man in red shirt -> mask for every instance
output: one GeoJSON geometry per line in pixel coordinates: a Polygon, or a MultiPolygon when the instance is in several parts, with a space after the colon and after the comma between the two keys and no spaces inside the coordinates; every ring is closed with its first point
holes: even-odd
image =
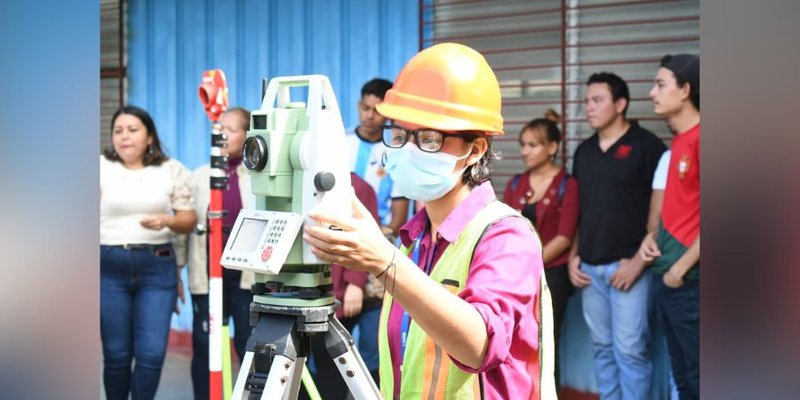
{"type": "Polygon", "coordinates": [[[699,399],[699,329],[700,181],[699,166],[700,134],[699,56],[684,54],[663,56],[655,80],[655,84],[650,93],[656,113],[664,117],[677,134],[671,145],[672,151],[664,196],[660,225],[657,233],[646,237],[639,252],[646,260],[653,261],[655,304],[664,327],[672,365],[673,374],[681,399],[699,399]]]}

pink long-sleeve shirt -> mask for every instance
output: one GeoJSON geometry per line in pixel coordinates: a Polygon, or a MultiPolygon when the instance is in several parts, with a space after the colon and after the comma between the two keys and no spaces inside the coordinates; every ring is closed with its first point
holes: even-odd
{"type": "MultiPolygon", "coordinates": [[[[457,295],[473,306],[483,317],[489,343],[485,358],[480,368],[472,369],[452,358],[453,362],[464,371],[481,374],[485,399],[538,399],[538,380],[540,368],[538,360],[538,324],[534,316],[534,304],[543,270],[542,255],[538,240],[524,218],[504,218],[489,227],[475,249],[466,288],[457,295]]],[[[477,212],[496,198],[490,182],[485,182],[472,190],[469,196],[451,212],[439,228],[436,244],[432,250],[427,212],[424,208],[401,228],[400,235],[403,244],[409,248],[422,233],[419,260],[421,270],[428,263],[434,267],[444,251],[458,236],[477,212]]],[[[399,395],[401,379],[400,366],[402,362],[400,336],[403,308],[394,301],[388,319],[388,340],[393,364],[395,397],[399,395]]]]}

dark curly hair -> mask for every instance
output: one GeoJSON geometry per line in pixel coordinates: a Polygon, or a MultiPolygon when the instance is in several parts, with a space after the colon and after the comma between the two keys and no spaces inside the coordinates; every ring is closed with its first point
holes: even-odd
{"type": "Polygon", "coordinates": [[[462,182],[473,188],[488,180],[491,174],[490,161],[501,159],[500,158],[499,154],[492,149],[492,142],[491,137],[486,135],[482,132],[475,132],[463,138],[466,142],[470,143],[479,138],[484,138],[487,142],[487,150],[478,162],[466,168],[462,175],[462,182]]]}

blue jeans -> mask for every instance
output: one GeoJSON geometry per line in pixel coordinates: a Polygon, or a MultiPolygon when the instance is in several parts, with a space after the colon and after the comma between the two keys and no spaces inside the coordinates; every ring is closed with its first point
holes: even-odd
{"type": "Polygon", "coordinates": [[[172,312],[177,298],[177,273],[174,252],[170,243],[141,249],[129,250],[113,246],[100,246],[101,287],[100,306],[101,333],[104,363],[103,375],[106,397],[110,400],[126,400],[130,391],[133,400],[154,398],[157,389],[166,352],[172,312]],[[131,372],[131,364],[135,359],[135,366],[131,372]]]}
{"type": "Polygon", "coordinates": [[[700,280],[686,280],[680,288],[668,288],[663,282],[663,275],[654,273],[653,277],[655,304],[663,327],[671,362],[673,376],[679,395],[680,400],[699,399],[699,318],[700,314],[699,301],[700,280]]]}
{"type": "Polygon", "coordinates": [[[361,356],[376,384],[379,383],[378,375],[379,365],[378,338],[378,332],[381,309],[379,306],[363,311],[360,315],[358,321],[358,326],[360,331],[359,336],[358,349],[361,356]]]}
{"type": "Polygon", "coordinates": [[[610,264],[596,265],[581,263],[580,269],[591,277],[592,283],[582,290],[583,298],[583,314],[591,334],[594,353],[595,370],[600,398],[604,400],[628,399],[633,400],[648,399],[651,382],[652,366],[648,350],[649,326],[649,314],[651,298],[652,273],[646,269],[630,289],[625,293],[610,286],[610,277],[618,269],[619,261],[610,264]]]}

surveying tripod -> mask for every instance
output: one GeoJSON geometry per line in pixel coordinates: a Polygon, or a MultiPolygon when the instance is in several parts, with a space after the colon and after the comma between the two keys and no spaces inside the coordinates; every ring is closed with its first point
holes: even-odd
{"type": "Polygon", "coordinates": [[[255,207],[240,210],[219,263],[227,268],[254,272],[256,283],[252,286],[253,298],[250,309],[250,323],[254,328],[246,346],[246,351],[233,391],[233,399],[261,399],[296,399],[305,362],[311,350],[311,338],[321,334],[328,353],[350,391],[359,400],[380,399],[380,394],[357,350],[350,335],[333,315],[336,307],[329,264],[317,257],[299,235],[303,223],[315,223],[307,217],[312,209],[345,215],[352,212],[350,172],[343,156],[347,151],[342,120],[330,81],[322,74],[273,78],[262,82],[262,105],[251,113],[250,127],[243,145],[243,162],[251,179],[251,190],[255,197],[255,207]],[[307,88],[307,102],[292,101],[291,88],[307,88]]]}
{"type": "MultiPolygon", "coordinates": [[[[335,304],[303,307],[290,305],[275,305],[260,303],[271,297],[262,294],[266,285],[258,283],[254,285],[255,297],[250,307],[251,323],[254,329],[247,343],[246,350],[233,391],[233,399],[240,400],[276,399],[295,400],[299,391],[302,369],[310,352],[312,336],[323,335],[326,348],[346,384],[356,400],[369,400],[381,398],[380,394],[356,348],[350,334],[334,316],[335,304]],[[243,397],[246,391],[248,397],[243,397]]],[[[321,275],[320,271],[311,273],[315,275],[321,275]]]]}

